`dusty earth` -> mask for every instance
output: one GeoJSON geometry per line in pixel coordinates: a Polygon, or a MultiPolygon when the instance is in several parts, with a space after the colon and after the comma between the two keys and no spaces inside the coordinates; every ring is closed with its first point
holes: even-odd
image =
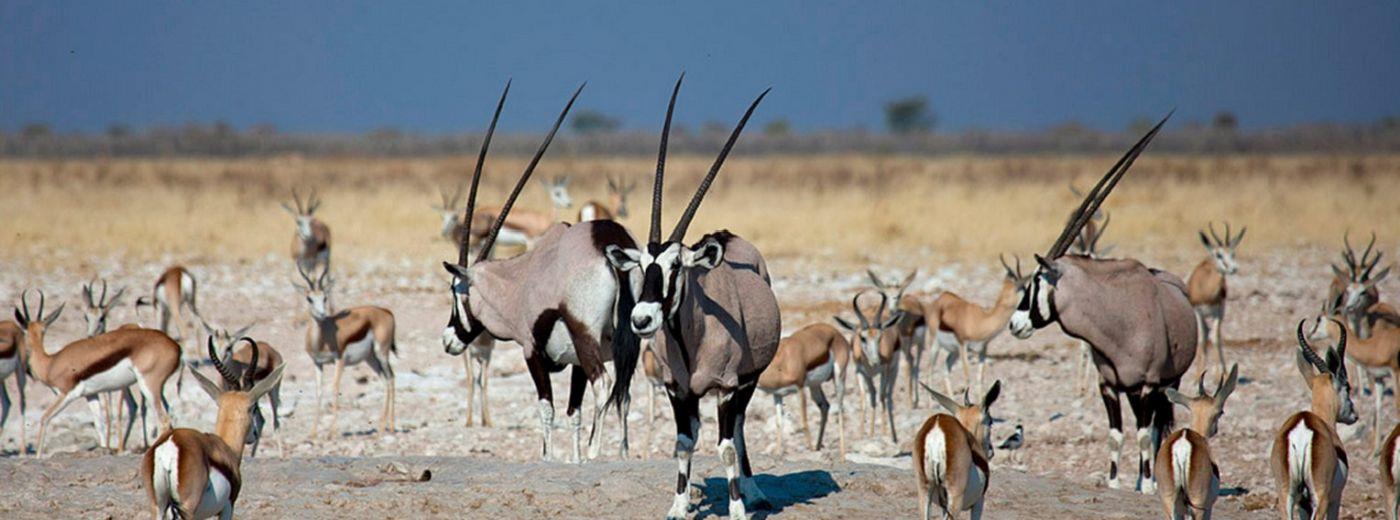
{"type": "MultiPolygon", "coordinates": [[[[600,459],[580,465],[538,461],[540,442],[534,392],[517,346],[498,343],[491,369],[492,427],[466,426],[462,361],[444,353],[437,339],[448,315],[447,280],[436,259],[338,262],[337,306],[377,304],[395,311],[398,321],[398,430],[386,435],[376,429],[384,388],[363,365],[347,370],[339,436],[308,439],[315,410],[314,367],[303,351],[304,302],[289,286],[288,261],[272,255],[254,262],[177,259],[198,276],[200,309],[212,321],[233,328],[257,320],[252,335],[278,346],[290,364],[283,390],[283,428],[269,437],[258,458],[247,461],[239,512],[246,517],[595,517],[656,518],[669,507],[676,466],[668,458],[674,430],[662,397],[655,422],[647,422],[647,385],[639,374],[633,389],[630,458],[618,461],[616,418],[604,424],[600,459]]],[[[997,443],[1021,423],[1027,432],[1024,449],[997,454],[987,510],[989,518],[1146,518],[1160,515],[1157,497],[1106,488],[1106,422],[1099,398],[1076,390],[1077,347],[1057,330],[1043,330],[1026,342],[1005,334],[993,341],[987,381],[1004,380],[1003,396],[995,407],[997,443]]],[[[1263,518],[1275,515],[1273,484],[1267,468],[1270,437],[1284,417],[1308,404],[1293,361],[1292,326],[1321,302],[1332,252],[1310,247],[1251,252],[1245,243],[1240,274],[1233,278],[1225,331],[1228,359],[1241,365],[1242,380],[1212,443],[1226,488],[1232,488],[1216,509],[1219,518],[1263,518]]],[[[825,449],[817,453],[802,441],[795,398],[787,401],[787,454],[772,451],[774,404],[760,393],[749,410],[749,440],[760,485],[775,504],[760,515],[827,518],[909,518],[918,512],[908,454],[910,437],[934,408],[927,398],[913,410],[901,377],[896,405],[897,445],[884,434],[863,435],[854,373],[846,383],[848,458],[839,460],[834,416],[825,449]]],[[[52,421],[48,442],[52,456],[43,460],[18,455],[18,432],[13,419],[0,436],[0,518],[129,518],[146,514],[145,495],[136,478],[140,438],[129,453],[114,457],[98,449],[88,409],[79,402],[52,421]]],[[[83,324],[77,305],[79,283],[96,273],[144,294],[164,264],[131,264],[121,258],[81,259],[56,255],[50,262],[74,268],[44,271],[15,263],[0,268],[0,295],[13,302],[24,287],[42,288],[70,305],[49,336],[49,351],[81,335],[83,324]]],[[[818,257],[770,259],[786,331],[831,318],[866,281],[862,265],[818,257]]],[[[948,288],[988,304],[1001,282],[997,263],[928,265],[919,257],[870,259],[885,274],[923,269],[915,288],[931,293],[948,288]]],[[[1377,468],[1370,451],[1370,427],[1344,429],[1353,468],[1345,499],[1344,518],[1376,518],[1381,515],[1377,468]]],[[[692,493],[700,518],[725,515],[723,472],[714,453],[714,406],[708,403],[692,493]]],[[[169,386],[177,425],[208,429],[215,413],[210,401],[191,383],[178,393],[169,386]]],[[[41,413],[54,397],[40,383],[29,382],[26,449],[32,451],[41,413]]],[[[567,457],[572,442],[563,413],[568,379],[561,373],[554,378],[559,416],[553,436],[558,456],[567,457]]],[[[1138,255],[1146,263],[1184,274],[1200,260],[1198,246],[1167,255],[1138,255]]],[[[1372,397],[1358,393],[1356,402],[1365,424],[1374,408],[1372,397]]],[[[941,388],[943,372],[930,370],[927,358],[923,379],[941,388]]],[[[118,324],[137,319],[125,305],[113,319],[118,324]]],[[[1135,468],[1135,449],[1124,449],[1124,467],[1135,468]]],[[[1387,395],[1382,427],[1392,424],[1387,395]]]]}

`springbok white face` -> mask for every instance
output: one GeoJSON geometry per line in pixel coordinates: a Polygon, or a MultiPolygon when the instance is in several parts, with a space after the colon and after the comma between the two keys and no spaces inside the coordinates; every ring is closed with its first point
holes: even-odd
{"type": "Polygon", "coordinates": [[[1350,281],[1347,285],[1344,295],[1344,310],[1349,314],[1355,313],[1366,310],[1377,302],[1375,287],[1390,274],[1391,267],[1387,267],[1374,276],[1350,281]]]}
{"type": "Polygon", "coordinates": [[[298,236],[304,239],[310,239],[313,234],[312,225],[314,221],[314,214],[322,202],[316,196],[314,190],[303,203],[297,190],[293,190],[293,200],[295,208],[284,202],[280,204],[284,209],[294,217],[298,236]]]}
{"type": "Polygon", "coordinates": [[[440,199],[440,203],[431,207],[439,212],[441,220],[441,232],[442,236],[449,238],[460,222],[461,217],[457,209],[462,195],[462,188],[459,186],[454,193],[449,193],[445,190],[439,188],[440,199]]]}
{"type": "Polygon", "coordinates": [[[1039,255],[1035,256],[1039,266],[1035,272],[1021,284],[1020,300],[1009,321],[1010,332],[1018,339],[1028,339],[1036,329],[1042,328],[1058,320],[1058,312],[1054,303],[1054,293],[1059,274],[1054,265],[1039,255]]]}
{"type": "Polygon", "coordinates": [[[541,184],[545,187],[553,205],[557,208],[562,209],[571,208],[573,203],[568,191],[568,186],[570,181],[567,176],[558,176],[550,180],[541,179],[541,184]]]}
{"type": "MultiPolygon", "coordinates": [[[[1333,326],[1329,327],[1322,324],[1320,315],[1312,320],[1305,319],[1299,322],[1297,330],[1297,339],[1301,356],[1311,368],[1306,365],[1299,366],[1305,381],[1312,381],[1316,373],[1327,377],[1326,382],[1330,386],[1331,398],[1336,400],[1336,421],[1342,424],[1354,424],[1358,419],[1352,397],[1347,370],[1344,362],[1347,342],[1347,331],[1341,322],[1331,318],[1326,318],[1333,326]],[[1309,321],[1313,322],[1312,335],[1329,337],[1332,330],[1338,335],[1336,346],[1327,348],[1323,356],[1319,356],[1317,350],[1309,344],[1305,329],[1309,321]]],[[[1315,403],[1317,402],[1319,389],[1315,386],[1313,390],[1315,403]]]]}
{"type": "Polygon", "coordinates": [[[111,311],[118,303],[125,291],[125,287],[121,288],[109,299],[107,293],[108,289],[107,282],[103,278],[100,294],[96,289],[96,283],[83,284],[82,289],[83,294],[84,314],[87,336],[95,336],[106,332],[108,318],[111,311]]]}
{"type": "Polygon", "coordinates": [[[636,300],[630,320],[633,331],[643,338],[651,338],[666,320],[674,318],[681,302],[685,297],[685,283],[691,269],[709,270],[718,266],[723,259],[724,246],[716,237],[706,237],[694,250],[676,241],[648,245],[647,251],[608,245],[605,255],[614,268],[624,272],[639,271],[641,276],[628,276],[633,281],[631,289],[636,300]]]}
{"type": "Polygon", "coordinates": [[[312,317],[318,320],[323,320],[331,315],[332,306],[330,295],[335,281],[329,275],[329,265],[322,272],[319,278],[313,281],[304,271],[299,270],[307,285],[297,287],[303,294],[308,306],[309,311],[312,317]]]}
{"type": "Polygon", "coordinates": [[[858,323],[849,322],[839,316],[832,316],[838,325],[853,334],[852,344],[862,352],[867,358],[878,360],[880,344],[885,334],[891,332],[903,316],[903,311],[896,311],[885,317],[884,311],[887,307],[889,300],[888,296],[882,292],[878,292],[881,298],[881,302],[875,314],[873,323],[868,319],[858,305],[858,301],[867,291],[861,291],[852,300],[852,310],[856,315],[858,323]]]}
{"type": "Polygon", "coordinates": [[[626,218],[629,216],[628,207],[628,197],[630,193],[635,187],[635,182],[620,184],[609,177],[607,184],[610,198],[612,203],[617,209],[615,216],[619,218],[626,218]]]}
{"type": "Polygon", "coordinates": [[[1233,275],[1237,273],[1238,267],[1236,260],[1236,250],[1244,235],[1247,228],[1242,228],[1238,235],[1231,236],[1230,223],[1226,222],[1226,237],[1222,240],[1216,233],[1211,222],[1208,226],[1210,233],[1208,237],[1205,231],[1198,231],[1199,237],[1208,254],[1214,263],[1218,271],[1226,275],[1233,275]]]}

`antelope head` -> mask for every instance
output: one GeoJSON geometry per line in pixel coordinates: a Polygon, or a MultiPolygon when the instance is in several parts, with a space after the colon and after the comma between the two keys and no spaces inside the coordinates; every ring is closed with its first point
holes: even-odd
{"type": "Polygon", "coordinates": [[[881,279],[873,270],[868,269],[867,274],[873,286],[883,294],[893,294],[893,300],[897,308],[900,304],[904,295],[919,273],[917,269],[913,271],[900,281],[896,282],[881,279]]]}
{"type": "Polygon", "coordinates": [[[885,334],[891,331],[903,316],[903,312],[896,310],[888,316],[885,315],[889,300],[888,296],[882,292],[876,292],[880,297],[880,303],[874,315],[873,321],[865,315],[859,304],[860,298],[868,292],[862,291],[854,296],[851,303],[852,309],[857,319],[857,323],[851,323],[839,316],[832,316],[838,325],[852,333],[853,337],[852,343],[862,356],[875,361],[879,361],[879,348],[885,334]]]}
{"type": "Polygon", "coordinates": [[[21,307],[14,309],[14,318],[20,329],[21,334],[26,340],[26,344],[32,347],[42,345],[44,337],[47,330],[60,316],[66,304],[61,304],[51,315],[44,316],[45,296],[42,290],[37,291],[39,296],[38,314],[31,316],[27,301],[27,289],[21,294],[21,307]]]}
{"type": "Polygon", "coordinates": [[[248,331],[252,329],[257,323],[256,322],[250,323],[241,328],[231,332],[227,329],[210,323],[201,316],[195,315],[198,321],[209,337],[216,341],[217,345],[221,346],[220,350],[222,359],[227,360],[232,356],[233,350],[238,340],[244,337],[248,331]]]}
{"type": "Polygon", "coordinates": [[[990,408],[1000,395],[1000,380],[996,380],[979,403],[971,403],[965,391],[962,404],[920,382],[921,386],[946,410],[957,419],[960,424],[980,443],[983,453],[987,459],[992,459],[994,452],[991,437],[991,428],[994,420],[990,412],[990,408]]]}
{"type": "Polygon", "coordinates": [[[1313,394],[1313,412],[1318,413],[1332,412],[1333,417],[1323,417],[1344,424],[1354,424],[1358,419],[1351,396],[1348,374],[1344,363],[1347,339],[1347,332],[1343,325],[1334,319],[1330,319],[1335,325],[1339,335],[1336,347],[1328,347],[1323,357],[1319,356],[1317,351],[1309,344],[1304,331],[1307,320],[1300,320],[1297,329],[1297,337],[1300,357],[1308,363],[1299,365],[1300,372],[1313,394]]]}
{"type": "Polygon", "coordinates": [[[119,302],[125,291],[125,287],[120,288],[108,298],[108,285],[106,279],[101,279],[101,289],[99,293],[96,282],[87,283],[82,285],[84,319],[86,323],[86,332],[89,337],[107,332],[107,321],[111,311],[119,302]]]}
{"type": "Polygon", "coordinates": [[[1232,275],[1237,273],[1238,267],[1236,260],[1236,250],[1248,227],[1242,227],[1238,235],[1232,235],[1230,224],[1225,222],[1225,236],[1223,240],[1217,235],[1212,223],[1208,223],[1209,237],[1204,230],[1198,231],[1199,238],[1207,251],[1219,272],[1225,275],[1232,275]]]}
{"type": "Polygon", "coordinates": [[[629,195],[636,187],[635,181],[631,182],[619,182],[610,177],[607,180],[607,187],[609,194],[610,201],[617,210],[614,215],[619,218],[626,218],[629,216],[628,205],[628,199],[629,195]]]}
{"type": "Polygon", "coordinates": [[[298,265],[298,272],[306,285],[294,284],[302,293],[307,303],[310,314],[314,319],[320,320],[325,319],[331,315],[333,309],[330,297],[331,291],[334,285],[334,279],[330,277],[330,270],[329,265],[314,280],[298,265]]]}
{"type": "MultiPolygon", "coordinates": [[[[444,269],[453,277],[450,283],[452,298],[451,315],[441,337],[445,351],[452,355],[459,355],[478,337],[486,330],[475,311],[486,308],[486,304],[479,292],[472,290],[474,282],[489,258],[495,241],[512,207],[531,176],[583,88],[581,84],[559,115],[551,129],[521,176],[479,248],[477,258],[468,266],[470,237],[464,237],[459,246],[459,257],[457,263],[443,262],[444,269]]],[[[472,223],[480,177],[491,139],[510,88],[508,81],[499,100],[481,147],[468,193],[466,208],[462,222],[472,223]]]]}
{"type": "Polygon", "coordinates": [[[1024,298],[1026,291],[1033,279],[1033,275],[1023,274],[1020,261],[1019,256],[1012,256],[1015,260],[1015,266],[1014,268],[1004,260],[1004,255],[999,255],[999,260],[1004,270],[1004,284],[1007,289],[1014,288],[1015,292],[1015,301],[1019,301],[1024,298]]]}
{"type": "Polygon", "coordinates": [[[685,287],[691,270],[707,270],[715,268],[723,261],[725,245],[732,235],[724,231],[708,235],[689,247],[682,243],[689,225],[705,195],[753,112],[769,91],[765,90],[753,101],[736,126],[668,239],[661,241],[661,201],[664,183],[664,168],[667,144],[674,106],[684,75],[675,84],[663,125],[653,192],[650,232],[646,249],[623,248],[613,245],[606,248],[605,255],[613,266],[621,272],[638,271],[642,276],[630,276],[633,294],[637,301],[630,318],[632,330],[642,338],[651,338],[664,322],[674,319],[686,296],[685,287]]]}
{"type": "Polygon", "coordinates": [[[566,209],[571,208],[573,203],[568,191],[568,187],[570,180],[568,176],[560,175],[548,180],[541,179],[540,182],[546,190],[553,205],[559,209],[566,209]]]}
{"type": "Polygon", "coordinates": [[[1341,308],[1346,314],[1351,315],[1364,311],[1379,301],[1377,285],[1388,276],[1393,266],[1389,266],[1372,275],[1384,252],[1376,249],[1374,257],[1371,256],[1377,236],[1372,232],[1370,241],[1359,260],[1349,241],[1349,231],[1344,237],[1345,248],[1342,254],[1346,268],[1345,273],[1334,264],[1332,268],[1337,279],[1345,282],[1345,288],[1339,302],[1341,308]]]}
{"type": "Polygon", "coordinates": [[[1212,437],[1217,433],[1219,418],[1224,414],[1224,404],[1235,388],[1238,378],[1238,367],[1236,363],[1231,369],[1229,375],[1220,382],[1214,395],[1207,392],[1204,382],[1204,378],[1198,379],[1197,397],[1189,398],[1173,388],[1164,389],[1165,396],[1172,402],[1185,408],[1189,411],[1191,419],[1191,428],[1205,437],[1212,437]]]}
{"type": "Polygon", "coordinates": [[[1032,275],[1009,322],[1009,327],[1014,336],[1020,339],[1027,339],[1037,330],[1059,320],[1055,300],[1055,294],[1062,272],[1058,260],[1066,254],[1074,239],[1099,210],[1103,202],[1137,158],[1170,117],[1170,113],[1145,135],[1102,177],[1071,216],[1070,220],[1058,238],[1044,256],[1034,255],[1038,266],[1032,275]]]}
{"type": "Polygon", "coordinates": [[[295,218],[297,233],[304,240],[312,237],[312,225],[315,213],[319,208],[322,202],[313,190],[304,201],[297,190],[293,188],[292,197],[295,208],[285,202],[280,203],[282,207],[295,218]]]}
{"type": "Polygon", "coordinates": [[[241,435],[246,445],[254,444],[261,436],[265,421],[258,404],[261,398],[280,382],[286,363],[277,366],[269,376],[259,381],[254,380],[258,359],[258,350],[254,341],[246,337],[238,338],[238,342],[246,341],[253,346],[251,363],[247,366],[242,374],[235,373],[231,368],[224,364],[216,349],[214,337],[209,336],[207,344],[209,358],[223,379],[223,385],[215,384],[198,371],[190,370],[201,388],[216,402],[219,411],[217,428],[222,437],[225,428],[233,428],[228,433],[241,435]]]}
{"type": "Polygon", "coordinates": [[[450,193],[443,189],[439,188],[439,193],[441,201],[440,205],[436,205],[432,206],[435,210],[439,211],[442,222],[441,233],[444,238],[451,238],[453,232],[460,224],[460,216],[457,212],[457,208],[459,204],[462,194],[462,187],[459,186],[454,192],[450,193]]]}

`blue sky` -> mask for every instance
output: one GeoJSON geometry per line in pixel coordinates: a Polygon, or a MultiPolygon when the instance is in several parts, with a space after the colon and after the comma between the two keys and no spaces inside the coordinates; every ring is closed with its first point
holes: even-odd
{"type": "Polygon", "coordinates": [[[523,2],[7,2],[0,3],[0,129],[12,130],[29,121],[47,121],[60,131],[100,131],[114,121],[139,127],[225,120],[241,128],[264,121],[293,132],[357,132],[387,126],[428,134],[484,128],[495,96],[508,76],[516,80],[501,128],[514,131],[545,129],[575,85],[590,82],[578,105],[612,114],[630,128],[658,128],[669,86],[681,69],[689,73],[676,116],[680,124],[735,120],[748,101],[766,86],[775,87],[755,121],[784,117],[801,130],[881,126],[881,105],[891,98],[924,93],[936,108],[941,128],[1038,129],[1071,120],[1106,129],[1121,129],[1135,116],[1155,117],[1176,106],[1179,121],[1204,120],[1217,110],[1233,110],[1247,129],[1311,121],[1365,122],[1400,113],[1400,2],[1213,1],[943,2],[649,1],[523,2]]]}

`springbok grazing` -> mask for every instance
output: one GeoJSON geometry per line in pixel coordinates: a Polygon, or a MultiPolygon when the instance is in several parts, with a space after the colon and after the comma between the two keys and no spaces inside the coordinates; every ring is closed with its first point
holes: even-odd
{"type": "Polygon", "coordinates": [[[691,459],[700,428],[699,399],[713,392],[718,398],[719,455],[726,467],[730,518],[747,518],[744,495],[760,508],[769,507],[767,500],[755,483],[744,439],[745,414],[760,376],[775,356],[781,333],[779,310],[765,261],[755,246],[726,230],[708,234],[689,247],[682,243],[697,209],[748,120],[768,91],[758,95],[740,119],[667,240],[661,241],[661,202],[664,186],[664,162],[674,104],[684,76],[680,76],[673,91],[661,135],[653,192],[650,229],[646,248],[608,246],[606,256],[620,271],[640,274],[631,280],[630,294],[639,298],[630,315],[630,329],[645,338],[656,337],[653,350],[661,365],[677,428],[676,456],[679,468],[676,491],[667,518],[686,518],[690,504],[689,488],[691,459]]]}
{"type": "Polygon", "coordinates": [[[610,176],[606,179],[608,194],[608,199],[606,203],[595,200],[591,200],[580,207],[578,214],[578,222],[584,222],[594,220],[614,220],[618,218],[627,218],[629,214],[627,202],[629,194],[634,190],[636,183],[616,180],[610,176]]]}
{"type": "Polygon", "coordinates": [[[1010,329],[1017,338],[1028,339],[1036,330],[1057,322],[1066,334],[1090,343],[1099,372],[1099,387],[1109,420],[1110,469],[1108,485],[1113,488],[1120,487],[1118,468],[1123,438],[1119,394],[1126,394],[1137,421],[1139,456],[1138,490],[1148,494],[1156,492],[1151,466],[1162,439],[1173,424],[1172,406],[1162,389],[1176,387],[1195,359],[1197,324],[1181,278],[1130,259],[1099,260],[1081,256],[1066,256],[1068,245],[1103,202],[1166,121],[1165,117],[1124,155],[1097,184],[1075,212],[1075,216],[1043,257],[1036,256],[1038,268],[1010,320],[1010,329]]]}
{"type": "MultiPolygon", "coordinates": [[[[265,341],[255,341],[241,334],[252,327],[250,325],[232,335],[221,329],[217,334],[211,334],[211,339],[222,345],[221,364],[228,367],[235,373],[246,373],[256,382],[271,377],[274,369],[283,365],[283,358],[277,350],[265,341]]],[[[280,431],[279,409],[281,406],[280,381],[270,387],[266,394],[269,402],[274,431],[280,431]]],[[[256,457],[261,435],[251,441],[251,456],[256,457]]],[[[265,421],[260,412],[255,418],[257,431],[261,432],[265,421]]],[[[225,391],[237,390],[237,386],[226,381],[223,387],[225,391]]],[[[284,443],[279,439],[279,452],[284,451],[284,443]]]]}
{"type": "Polygon", "coordinates": [[[364,362],[384,383],[385,399],[380,418],[380,435],[390,435],[395,429],[395,378],[390,359],[390,354],[398,354],[395,340],[396,324],[394,314],[387,309],[375,306],[361,306],[338,310],[332,305],[331,294],[334,284],[328,265],[314,281],[304,270],[298,270],[306,285],[298,287],[305,297],[310,318],[306,335],[306,351],[316,367],[316,416],[313,420],[311,438],[315,438],[319,431],[325,365],[333,363],[335,368],[332,383],[333,397],[329,436],[333,438],[336,434],[340,404],[342,375],[346,366],[364,362]]]}
{"type": "Polygon", "coordinates": [[[440,205],[432,205],[433,209],[439,211],[441,219],[440,237],[455,245],[462,242],[468,233],[468,227],[463,225],[458,208],[463,191],[460,185],[456,190],[450,194],[445,190],[439,187],[439,193],[441,201],[440,205]]]}
{"type": "Polygon", "coordinates": [[[1017,303],[1021,300],[1031,277],[1022,274],[1020,260],[1017,256],[1015,269],[1008,265],[1004,257],[998,257],[1004,270],[1002,286],[993,307],[985,308],[970,302],[950,291],[945,291],[929,304],[925,315],[939,351],[946,353],[944,368],[945,391],[953,393],[951,384],[952,368],[958,361],[962,361],[966,388],[980,390],[983,386],[983,379],[988,343],[1005,330],[1017,303]],[[976,387],[972,382],[969,352],[974,352],[978,355],[976,387]]]}
{"type": "Polygon", "coordinates": [[[1336,347],[1326,349],[1325,362],[1309,344],[1304,334],[1304,325],[1307,320],[1301,320],[1297,330],[1299,353],[1309,363],[1300,366],[1300,372],[1312,395],[1311,409],[1293,414],[1279,428],[1272,443],[1270,464],[1276,485],[1281,514],[1285,518],[1338,518],[1349,465],[1344,446],[1336,431],[1336,423],[1353,424],[1357,419],[1350,393],[1350,387],[1344,362],[1347,344],[1345,332],[1339,337],[1336,347]]]}
{"type": "Polygon", "coordinates": [[[329,269],[331,249],[331,233],[329,227],[314,215],[322,203],[313,190],[304,201],[295,188],[291,194],[295,208],[285,202],[280,203],[282,207],[294,217],[296,227],[291,244],[291,258],[299,270],[314,273],[319,269],[329,269]]]}
{"type": "Polygon", "coordinates": [[[1368,337],[1362,338],[1354,325],[1343,321],[1326,319],[1336,314],[1330,302],[1325,302],[1321,313],[1314,321],[1308,337],[1313,341],[1323,341],[1331,338],[1349,335],[1351,339],[1348,344],[1347,358],[1360,366],[1360,375],[1372,383],[1374,400],[1372,428],[1373,434],[1372,455],[1376,454],[1381,448],[1382,399],[1384,394],[1384,380],[1388,377],[1393,381],[1400,381],[1400,328],[1390,327],[1376,327],[1368,337]]]}
{"type": "MultiPolygon", "coordinates": [[[[635,241],[621,225],[608,220],[550,226],[524,254],[508,259],[488,260],[514,205],[583,87],[579,87],[561,112],[476,250],[476,259],[468,266],[471,245],[460,243],[457,263],[442,263],[452,277],[452,313],[442,336],[443,347],[450,355],[460,355],[484,333],[491,338],[519,343],[537,393],[543,459],[551,458],[554,409],[550,374],[572,366],[568,412],[574,437],[573,462],[582,460],[582,419],[580,411],[586,386],[593,386],[595,393],[601,393],[607,361],[614,362],[614,383],[606,405],[615,404],[622,418],[623,434],[620,452],[626,458],[628,391],[638,356],[636,338],[621,320],[632,312],[631,294],[620,290],[626,275],[611,268],[602,252],[609,246],[635,247],[635,241]]],[[[509,90],[509,81],[501,96],[481,148],[468,194],[465,221],[474,222],[477,189],[490,140],[509,90]]],[[[604,405],[595,410],[589,455],[596,454],[595,434],[604,405]]]]}
{"type": "Polygon", "coordinates": [[[495,223],[503,213],[506,217],[500,226],[493,244],[520,247],[527,249],[533,248],[538,240],[556,223],[562,221],[561,211],[572,208],[573,203],[568,191],[569,178],[564,176],[558,176],[551,180],[540,180],[551,202],[550,212],[533,211],[528,209],[510,209],[513,203],[506,206],[486,206],[476,209],[470,219],[470,233],[472,241],[481,244],[486,244],[486,237],[495,227],[495,223]]]}
{"type": "Polygon", "coordinates": [[[883,280],[872,270],[867,270],[867,274],[876,290],[888,295],[891,301],[895,303],[895,311],[899,313],[901,318],[897,324],[899,343],[902,347],[899,351],[907,367],[905,372],[908,380],[908,395],[914,407],[919,406],[919,394],[917,390],[917,383],[920,379],[919,372],[925,350],[927,323],[924,315],[925,305],[920,295],[905,295],[919,272],[914,271],[898,282],[883,280]]]}
{"type": "Polygon", "coordinates": [[[1197,231],[1208,256],[1192,272],[1187,280],[1188,296],[1199,321],[1198,351],[1197,356],[1201,363],[1201,374],[1208,373],[1208,344],[1215,347],[1222,375],[1225,370],[1222,327],[1227,295],[1227,277],[1237,273],[1236,251],[1248,228],[1243,226],[1237,235],[1232,234],[1230,224],[1225,222],[1225,239],[1217,235],[1212,223],[1208,224],[1209,237],[1204,230],[1197,231]]]}
{"type": "MultiPolygon", "coordinates": [[[[1084,256],[1096,259],[1104,258],[1115,248],[1114,244],[1100,246],[1099,241],[1105,233],[1111,220],[1111,213],[1100,211],[1088,220],[1083,229],[1075,237],[1066,254],[1084,256]]],[[[1080,340],[1076,340],[1079,346],[1080,355],[1075,382],[1076,386],[1076,394],[1086,394],[1094,391],[1092,350],[1087,342],[1080,340]]],[[[1078,197],[1084,196],[1075,187],[1071,186],[1071,192],[1078,197]]]]}
{"type": "Polygon", "coordinates": [[[775,404],[777,423],[777,454],[784,455],[783,401],[786,396],[796,392],[800,398],[800,415],[806,445],[812,445],[807,420],[807,401],[804,387],[810,393],[821,414],[815,450],[822,448],[831,406],[821,385],[829,380],[835,382],[839,446],[840,456],[845,459],[846,443],[844,413],[845,377],[851,353],[851,345],[840,331],[828,324],[819,323],[807,326],[782,339],[771,363],[760,375],[757,384],[759,389],[771,395],[775,404]]]}
{"type": "Polygon", "coordinates": [[[202,519],[217,516],[222,519],[232,519],[235,505],[242,487],[241,468],[242,455],[245,443],[256,446],[262,427],[258,401],[280,383],[285,365],[279,365],[263,378],[254,376],[256,363],[249,365],[241,374],[220,361],[211,336],[208,346],[208,355],[220,374],[222,386],[211,381],[197,371],[192,372],[199,385],[217,404],[217,416],[213,434],[187,428],[178,428],[165,433],[145,452],[139,475],[156,518],[202,519]]]}
{"type": "Polygon", "coordinates": [[[1381,485],[1384,498],[1384,504],[1389,520],[1400,520],[1400,478],[1400,467],[1396,467],[1400,457],[1397,450],[1400,446],[1400,425],[1398,423],[1387,436],[1379,455],[1381,485]]]}
{"type": "Polygon", "coordinates": [[[922,385],[948,413],[934,414],[925,421],[916,435],[913,445],[913,464],[924,520],[933,519],[933,506],[937,505],[943,512],[943,518],[954,518],[962,511],[968,510],[973,520],[981,518],[990,475],[989,461],[994,454],[991,438],[992,417],[989,409],[999,396],[1001,383],[997,380],[978,403],[967,402],[965,393],[962,405],[927,386],[922,385]]]}
{"type": "Polygon", "coordinates": [[[839,316],[832,317],[840,326],[850,332],[856,371],[862,384],[862,421],[866,426],[866,435],[874,435],[880,407],[884,409],[892,443],[899,444],[893,418],[893,392],[897,368],[899,351],[908,347],[901,343],[902,338],[895,327],[903,317],[897,310],[886,316],[885,311],[888,305],[888,297],[880,291],[880,303],[872,318],[867,318],[860,305],[860,298],[868,292],[862,291],[852,298],[852,309],[857,319],[856,323],[849,322],[839,316]],[[875,383],[876,376],[880,378],[878,388],[875,383]]]}
{"type": "Polygon", "coordinates": [[[24,330],[14,321],[0,321],[0,435],[3,434],[5,424],[8,420],[11,406],[11,400],[4,383],[13,373],[16,384],[16,391],[19,404],[19,453],[26,452],[25,438],[25,424],[24,417],[26,409],[25,391],[26,381],[25,358],[23,354],[23,338],[24,330]]]}
{"type": "Polygon", "coordinates": [[[135,303],[138,313],[140,307],[149,306],[156,308],[159,318],[159,330],[169,335],[178,342],[182,342],[191,337],[190,319],[199,315],[197,304],[197,281],[186,268],[176,265],[168,268],[155,280],[151,296],[138,298],[135,303]]]}
{"type": "Polygon", "coordinates": [[[1238,365],[1231,367],[1228,377],[1222,380],[1214,396],[1206,392],[1203,378],[1198,381],[1197,397],[1189,398],[1170,388],[1165,390],[1168,400],[1187,409],[1190,419],[1190,427],[1171,433],[1163,443],[1156,456],[1160,484],[1158,491],[1168,518],[1179,520],[1187,517],[1209,519],[1220,488],[1219,472],[1208,445],[1208,439],[1217,434],[1219,419],[1223,412],[1225,402],[1234,390],[1238,379],[1238,365]]]}
{"type": "Polygon", "coordinates": [[[147,329],[117,330],[71,343],[55,354],[49,354],[45,349],[44,341],[47,330],[63,311],[63,304],[52,315],[44,316],[44,293],[40,291],[38,313],[31,317],[27,303],[27,292],[21,296],[22,309],[15,309],[15,317],[22,331],[29,369],[34,377],[54,390],[60,396],[45,412],[41,419],[37,455],[43,457],[46,428],[53,417],[79,398],[85,399],[90,407],[100,443],[106,438],[98,395],[125,389],[136,383],[146,402],[154,403],[161,431],[169,430],[171,423],[163,390],[168,379],[181,369],[181,351],[179,345],[163,332],[147,329]]]}

